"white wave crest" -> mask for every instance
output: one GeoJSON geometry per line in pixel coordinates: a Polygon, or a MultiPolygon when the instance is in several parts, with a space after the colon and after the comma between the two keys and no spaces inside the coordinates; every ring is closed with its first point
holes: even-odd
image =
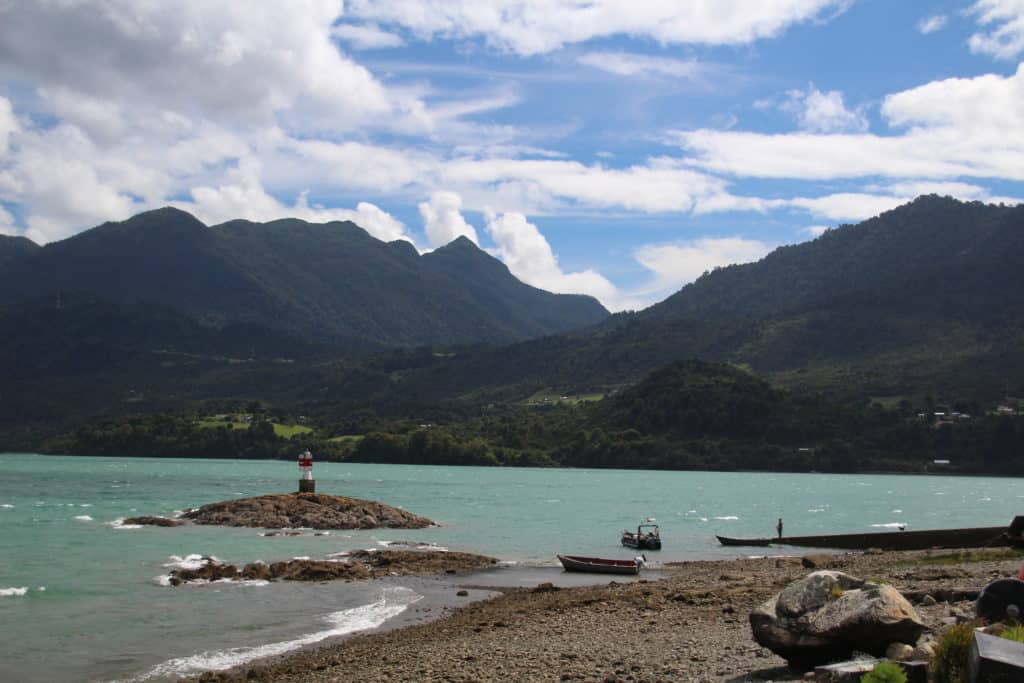
{"type": "Polygon", "coordinates": [[[88,515],[79,515],[74,517],[75,520],[84,521],[93,521],[93,517],[92,517],[88,515]]]}
{"type": "Polygon", "coordinates": [[[143,528],[143,525],[133,524],[124,524],[124,518],[118,518],[109,523],[112,528],[121,530],[122,529],[126,530],[139,529],[143,528]]]}
{"type": "Polygon", "coordinates": [[[7,509],[11,509],[15,507],[13,504],[9,504],[5,503],[4,504],[0,504],[0,508],[7,509]]]}
{"type": "Polygon", "coordinates": [[[24,596],[28,591],[28,587],[13,587],[9,588],[0,588],[0,596],[4,597],[15,596],[24,596]]]}
{"type": "Polygon", "coordinates": [[[211,556],[205,556],[197,554],[190,554],[184,557],[173,555],[169,557],[170,562],[163,564],[164,567],[174,567],[189,570],[198,570],[205,566],[211,562],[219,562],[218,558],[211,556]]]}
{"type": "Polygon", "coordinates": [[[888,523],[883,523],[873,524],[870,526],[877,528],[888,528],[903,529],[906,527],[906,523],[902,522],[892,522],[888,523]]]}
{"type": "Polygon", "coordinates": [[[193,655],[169,660],[154,667],[132,680],[143,681],[152,679],[177,678],[194,675],[206,671],[222,671],[261,658],[279,655],[323,640],[327,638],[349,634],[378,627],[424,597],[406,587],[389,587],[384,589],[380,599],[376,602],[326,615],[324,619],[328,626],[326,630],[316,632],[291,640],[258,646],[233,648],[217,651],[208,651],[193,655]]]}
{"type": "Polygon", "coordinates": [[[734,516],[730,515],[728,516],[717,516],[713,518],[716,520],[739,520],[738,516],[734,516]]]}

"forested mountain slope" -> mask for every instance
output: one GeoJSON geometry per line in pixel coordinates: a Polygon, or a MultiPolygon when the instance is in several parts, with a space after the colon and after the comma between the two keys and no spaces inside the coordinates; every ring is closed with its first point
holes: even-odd
{"type": "Polygon", "coordinates": [[[263,224],[237,220],[208,228],[186,212],[167,208],[140,214],[124,222],[106,224],[5,262],[0,246],[0,303],[10,304],[56,296],[58,292],[84,292],[109,301],[150,303],[171,307],[211,325],[240,322],[270,326],[294,335],[349,347],[441,345],[481,342],[504,343],[568,330],[602,321],[608,312],[592,297],[552,294],[521,283],[501,263],[466,240],[422,256],[407,242],[382,243],[351,222],[312,224],[290,218],[263,224]]]}

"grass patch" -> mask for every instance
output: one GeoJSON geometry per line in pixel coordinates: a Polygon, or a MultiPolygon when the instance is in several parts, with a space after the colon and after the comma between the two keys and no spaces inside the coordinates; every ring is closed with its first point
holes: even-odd
{"type": "Polygon", "coordinates": [[[1024,625],[1013,625],[1002,630],[999,634],[1000,637],[1020,643],[1024,643],[1024,625]]]}
{"type": "Polygon", "coordinates": [[[932,674],[936,683],[968,683],[968,660],[971,643],[973,639],[973,630],[976,624],[972,622],[967,622],[949,627],[942,632],[935,647],[935,652],[931,662],[932,674]]]}
{"type": "Polygon", "coordinates": [[[296,436],[311,433],[313,430],[309,427],[301,425],[285,425],[277,423],[273,423],[274,432],[278,436],[287,439],[291,439],[296,436]]]}
{"type": "Polygon", "coordinates": [[[353,445],[361,441],[364,437],[364,435],[342,435],[329,438],[327,441],[333,443],[339,443],[353,445]]]}
{"type": "Polygon", "coordinates": [[[214,429],[224,427],[230,429],[248,429],[251,423],[226,419],[202,419],[197,422],[197,427],[208,429],[214,429]]]}
{"type": "Polygon", "coordinates": [[[920,558],[915,563],[938,565],[956,564],[961,563],[990,561],[1017,560],[1024,558],[1024,550],[1012,548],[995,548],[978,550],[964,551],[920,558]]]}
{"type": "MultiPolygon", "coordinates": [[[[249,429],[251,422],[244,421],[234,416],[214,416],[214,417],[202,419],[196,422],[198,427],[206,429],[226,428],[229,429],[239,429],[244,430],[249,429]]],[[[301,425],[286,425],[278,423],[272,423],[275,434],[280,438],[290,439],[297,435],[307,434],[313,431],[312,428],[301,425]]]]}

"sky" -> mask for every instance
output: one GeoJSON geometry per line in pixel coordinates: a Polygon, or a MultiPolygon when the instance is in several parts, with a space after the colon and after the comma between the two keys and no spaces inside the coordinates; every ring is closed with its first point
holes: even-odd
{"type": "Polygon", "coordinates": [[[520,280],[550,291],[592,294],[612,311],[643,309],[715,267],[757,260],[778,246],[803,242],[841,224],[859,222],[927,193],[1011,204],[1024,196],[1024,0],[288,0],[35,0],[0,3],[0,234],[25,236],[42,245],[97,225],[170,204],[211,225],[238,218],[260,221],[292,216],[315,222],[352,220],[382,240],[406,239],[424,253],[464,235],[504,262],[520,280]]]}

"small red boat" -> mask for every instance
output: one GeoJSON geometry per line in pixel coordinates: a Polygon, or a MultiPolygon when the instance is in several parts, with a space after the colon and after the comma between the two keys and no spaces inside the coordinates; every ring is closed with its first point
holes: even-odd
{"type": "Polygon", "coordinates": [[[640,569],[644,562],[643,558],[639,557],[628,560],[562,555],[557,555],[559,560],[566,571],[620,574],[638,574],[640,569]]]}

